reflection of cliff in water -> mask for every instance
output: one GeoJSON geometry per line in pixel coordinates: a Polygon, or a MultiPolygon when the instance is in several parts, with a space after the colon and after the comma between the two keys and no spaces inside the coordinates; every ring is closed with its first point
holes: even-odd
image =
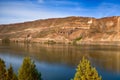
{"type": "MultiPolygon", "coordinates": [[[[8,49],[7,48],[7,52],[8,52],[12,51],[11,52],[16,54],[16,53],[20,55],[29,55],[34,57],[40,61],[46,62],[48,63],[63,64],[75,66],[77,65],[82,57],[82,56],[86,56],[92,63],[94,65],[102,69],[108,70],[110,71],[114,71],[118,73],[120,72],[120,47],[114,46],[81,46],[65,45],[59,45],[55,44],[57,45],[34,44],[26,44],[20,43],[22,44],[18,43],[20,44],[14,44],[6,45],[8,49]]],[[[6,52],[6,49],[3,48],[6,46],[1,46],[0,48],[0,52],[3,51],[1,52],[6,52]]]]}
{"type": "Polygon", "coordinates": [[[119,73],[120,73],[120,51],[113,51],[109,50],[111,51],[97,51],[97,54],[93,53],[94,54],[89,54],[91,58],[91,60],[94,65],[99,67],[105,70],[112,71],[119,73]]]}

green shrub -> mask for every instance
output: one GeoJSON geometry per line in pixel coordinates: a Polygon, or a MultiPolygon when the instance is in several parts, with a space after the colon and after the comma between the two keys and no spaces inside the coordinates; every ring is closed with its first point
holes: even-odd
{"type": "Polygon", "coordinates": [[[10,39],[8,38],[3,38],[2,41],[2,43],[10,43],[10,39]]]}
{"type": "Polygon", "coordinates": [[[76,44],[76,42],[82,39],[82,36],[78,37],[77,38],[73,40],[73,44],[76,44]]]}
{"type": "Polygon", "coordinates": [[[52,40],[47,40],[49,41],[43,43],[47,44],[55,44],[56,42],[52,40]]]}

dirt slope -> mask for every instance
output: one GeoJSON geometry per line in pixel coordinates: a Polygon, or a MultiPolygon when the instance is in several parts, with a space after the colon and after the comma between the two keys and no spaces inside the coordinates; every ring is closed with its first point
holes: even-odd
{"type": "Polygon", "coordinates": [[[79,43],[83,42],[81,43],[88,42],[86,43],[97,42],[119,42],[120,40],[120,16],[114,16],[112,17],[108,17],[97,19],[89,17],[74,17],[58,18],[54,18],[42,20],[38,20],[29,22],[19,23],[14,24],[0,25],[0,39],[8,38],[12,41],[17,41],[24,42],[22,41],[37,42],[41,42],[52,41],[62,43],[60,42],[64,43],[75,42],[79,43]]]}

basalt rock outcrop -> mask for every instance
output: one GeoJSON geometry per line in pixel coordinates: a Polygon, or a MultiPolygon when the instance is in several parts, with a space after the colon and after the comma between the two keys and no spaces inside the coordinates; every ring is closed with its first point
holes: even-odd
{"type": "Polygon", "coordinates": [[[117,44],[119,43],[120,45],[120,16],[114,16],[112,17],[106,17],[98,19],[90,17],[75,17],[57,18],[53,18],[49,19],[39,20],[28,22],[12,24],[0,25],[0,40],[7,38],[11,39],[10,40],[10,41],[19,42],[39,42],[41,43],[49,41],[53,41],[59,43],[70,43],[75,41],[76,43],[83,44],[89,44],[93,43],[97,44],[98,43],[102,43],[104,44],[108,42],[111,43],[117,44]]]}

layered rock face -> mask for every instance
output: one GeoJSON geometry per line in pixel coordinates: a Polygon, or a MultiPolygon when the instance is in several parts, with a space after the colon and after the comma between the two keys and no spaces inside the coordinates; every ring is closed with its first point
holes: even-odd
{"type": "Polygon", "coordinates": [[[75,17],[57,18],[47,19],[43,20],[39,20],[28,22],[12,24],[4,25],[0,25],[0,39],[8,38],[12,41],[22,42],[26,41],[33,42],[40,42],[53,41],[63,43],[67,43],[72,42],[76,40],[78,42],[76,43],[86,42],[90,43],[91,42],[119,42],[120,40],[120,16],[115,16],[113,17],[108,17],[97,19],[89,17],[75,17]]]}

